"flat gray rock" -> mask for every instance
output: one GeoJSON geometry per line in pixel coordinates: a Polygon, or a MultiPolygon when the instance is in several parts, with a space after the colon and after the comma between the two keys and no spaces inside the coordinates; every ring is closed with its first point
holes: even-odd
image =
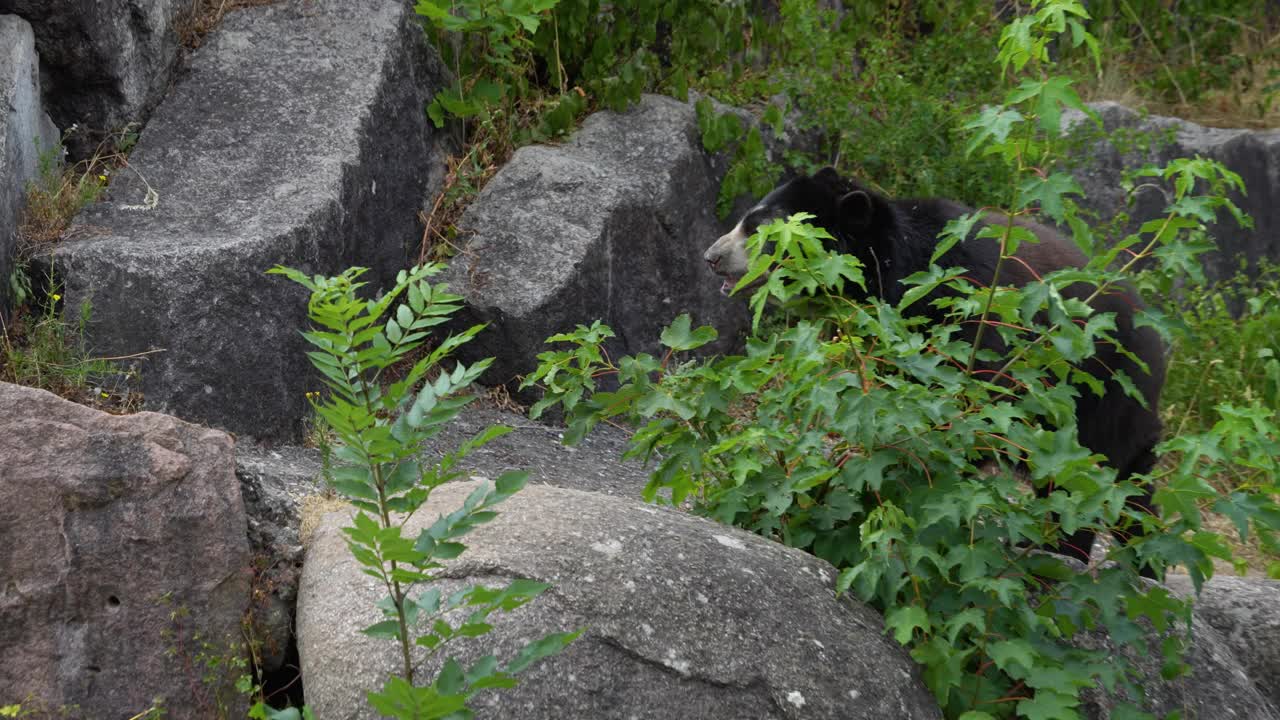
{"type": "MultiPolygon", "coordinates": [[[[1251,720],[1280,720],[1280,714],[1253,684],[1230,646],[1214,628],[1206,623],[1195,622],[1185,659],[1191,669],[1190,673],[1172,680],[1163,680],[1161,674],[1162,660],[1159,635],[1153,630],[1145,648],[1121,646],[1095,632],[1086,632],[1081,642],[1082,646],[1105,650],[1110,657],[1123,657],[1139,669],[1137,683],[1145,694],[1140,708],[1161,719],[1176,711],[1184,718],[1251,720]]],[[[1093,688],[1082,692],[1081,714],[1089,720],[1112,720],[1120,702],[1131,702],[1135,699],[1093,688]]],[[[1178,627],[1171,632],[1184,633],[1185,627],[1178,627]]]]}
{"type": "Polygon", "coordinates": [[[456,323],[490,322],[489,328],[463,349],[464,358],[497,357],[485,381],[500,384],[532,369],[547,337],[599,319],[611,326],[618,337],[606,345],[611,354],[660,353],[660,330],[682,313],[690,314],[695,325],[715,325],[721,337],[703,351],[724,353],[737,345],[747,317],[745,302],[720,295],[720,279],[708,269],[701,253],[728,228],[715,217],[716,197],[728,160],[703,150],[693,105],[649,94],[627,111],[593,113],[564,145],[522,147],[481,192],[459,222],[468,240],[451,263],[448,280],[470,309],[456,323]]]}
{"type": "Polygon", "coordinates": [[[117,417],[70,402],[44,391],[0,382],[0,608],[0,703],[20,702],[32,709],[49,708],[48,716],[93,720],[132,718],[162,699],[166,718],[202,720],[213,716],[219,695],[232,716],[242,700],[230,685],[238,671],[206,670],[196,658],[205,641],[213,655],[238,656],[242,645],[241,622],[249,603],[250,566],[244,507],[234,473],[231,437],[154,412],[117,417]]]}
{"type": "MultiPolygon", "coordinates": [[[[941,713],[906,653],[884,634],[882,618],[872,610],[834,592],[835,570],[822,561],[751,534],[669,510],[600,494],[532,485],[498,507],[500,517],[466,536],[468,550],[448,567],[440,584],[445,593],[473,583],[496,585],[519,577],[551,582],[555,587],[513,614],[492,617],[493,633],[448,647],[466,664],[489,653],[508,659],[518,647],[549,632],[586,628],[568,649],[525,672],[517,689],[479,694],[472,705],[480,717],[561,720],[805,718],[879,719],[941,718],[941,713]]],[[[378,583],[358,570],[338,528],[348,520],[343,512],[327,515],[309,547],[299,599],[299,645],[307,703],[318,717],[343,720],[377,717],[365,701],[365,691],[379,687],[395,663],[395,643],[364,637],[359,629],[380,619],[373,603],[384,594],[378,583]]],[[[409,523],[410,533],[460,505],[477,483],[443,485],[409,523]]]]}
{"type": "MultiPolygon", "coordinates": [[[[1081,207],[1096,212],[1101,222],[1110,222],[1117,213],[1126,212],[1131,216],[1125,230],[1132,233],[1144,222],[1162,216],[1172,197],[1171,188],[1161,188],[1154,178],[1141,180],[1151,184],[1139,190],[1132,206],[1128,206],[1121,185],[1122,171],[1150,164],[1162,166],[1172,159],[1199,155],[1219,161],[1243,178],[1248,196],[1233,192],[1228,196],[1255,221],[1253,229],[1242,229],[1228,213],[1220,210],[1217,223],[1209,225],[1209,232],[1217,242],[1218,250],[1202,256],[1208,279],[1218,280],[1234,276],[1243,258],[1252,268],[1261,258],[1280,263],[1280,130],[1223,129],[1206,127],[1175,118],[1142,115],[1113,101],[1090,104],[1099,113],[1107,132],[1118,130],[1130,138],[1145,136],[1144,141],[1118,144],[1103,140],[1089,142],[1074,175],[1086,193],[1081,207]]],[[[1083,116],[1074,110],[1064,115],[1064,123],[1083,123],[1083,116]]]]}
{"type": "Polygon", "coordinates": [[[530,483],[601,493],[617,497],[638,500],[649,477],[649,469],[639,462],[621,460],[631,434],[629,430],[603,425],[598,426],[578,445],[570,447],[562,443],[564,428],[532,421],[519,414],[498,410],[478,402],[464,411],[424,448],[427,458],[437,458],[493,425],[504,425],[512,428],[511,432],[474,451],[458,464],[467,476],[494,479],[503,473],[514,470],[524,470],[530,473],[530,483]]]}
{"type": "Polygon", "coordinates": [[[263,273],[277,263],[327,275],[357,264],[375,269],[366,277],[376,288],[410,262],[407,249],[418,242],[416,215],[431,179],[443,173],[444,154],[434,145],[444,138],[431,127],[423,108],[445,72],[425,41],[418,16],[401,0],[286,0],[229,14],[221,27],[192,58],[190,70],[152,117],[129,161],[135,172],[122,171],[111,184],[109,200],[83,211],[54,259],[69,309],[93,301],[89,343],[97,356],[123,356],[158,349],[139,364],[146,407],[253,437],[295,437],[308,410],[304,394],[319,387],[303,354],[306,292],[289,281],[263,273]]]}
{"type": "MultiPolygon", "coordinates": [[[[1163,636],[1144,618],[1138,622],[1146,631],[1145,643],[1118,644],[1101,629],[1082,630],[1070,640],[1079,647],[1103,651],[1108,658],[1122,658],[1135,672],[1132,682],[1142,690],[1143,697],[1139,699],[1118,688],[1114,692],[1098,687],[1082,689],[1079,713],[1089,720],[1108,720],[1132,715],[1116,713],[1121,704],[1134,704],[1158,718],[1169,717],[1173,712],[1184,718],[1251,720],[1280,720],[1280,714],[1262,689],[1255,685],[1235,651],[1236,643],[1230,642],[1197,611],[1188,639],[1185,625],[1173,623],[1163,636]],[[1190,669],[1188,673],[1167,680],[1163,675],[1162,643],[1165,636],[1177,636],[1187,642],[1183,659],[1190,669]]],[[[1082,563],[1070,558],[1058,557],[1064,564],[1078,572],[1088,572],[1082,563]]],[[[1178,576],[1171,576],[1167,588],[1178,593],[1178,576]]],[[[1154,581],[1144,580],[1148,587],[1154,586],[1154,581]]]]}
{"type": "Polygon", "coordinates": [[[102,131],[118,130],[130,122],[144,122],[169,88],[178,66],[180,46],[176,27],[195,4],[190,0],[0,0],[0,13],[12,12],[26,19],[34,26],[52,115],[62,128],[78,127],[71,140],[77,157],[90,155],[102,131]]]}
{"type": "Polygon", "coordinates": [[[58,131],[42,108],[38,58],[31,25],[15,15],[0,15],[0,313],[5,311],[9,299],[8,282],[17,248],[16,234],[25,202],[28,183],[37,178],[40,154],[54,152],[58,142],[58,131]]]}

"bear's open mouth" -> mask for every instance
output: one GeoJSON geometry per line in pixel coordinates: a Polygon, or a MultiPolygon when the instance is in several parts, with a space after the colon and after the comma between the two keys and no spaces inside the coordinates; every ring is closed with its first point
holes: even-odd
{"type": "MultiPolygon", "coordinates": [[[[742,279],[743,275],[722,275],[723,280],[720,289],[721,294],[727,297],[732,295],[734,289],[742,279]]],[[[744,287],[739,290],[738,297],[745,297],[752,292],[760,287],[767,280],[768,272],[761,275],[744,287]]]]}

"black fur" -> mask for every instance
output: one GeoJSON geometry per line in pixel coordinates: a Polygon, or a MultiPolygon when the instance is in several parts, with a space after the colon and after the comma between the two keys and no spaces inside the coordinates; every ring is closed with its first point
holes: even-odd
{"type": "MultiPolygon", "coordinates": [[[[839,251],[857,256],[864,265],[869,293],[895,303],[907,288],[899,280],[926,268],[944,225],[973,209],[956,202],[939,199],[888,200],[827,168],[810,177],[800,177],[779,186],[743,217],[739,227],[719,240],[704,255],[714,271],[733,282],[745,272],[745,258],[736,247],[760,225],[802,211],[815,215],[811,223],[829,230],[839,251]]],[[[1107,342],[1099,345],[1095,356],[1085,362],[1081,368],[1106,383],[1101,397],[1087,388],[1078,388],[1077,417],[1080,444],[1106,457],[1121,479],[1150,471],[1155,460],[1153,449],[1162,434],[1157,405],[1165,374],[1164,347],[1152,328],[1135,328],[1132,317],[1144,305],[1133,289],[1123,285],[1091,302],[1095,311],[1116,313],[1115,339],[1147,365],[1146,371],[1107,342]],[[1127,395],[1111,375],[1116,370],[1124,372],[1140,390],[1147,407],[1127,395]]],[[[1021,245],[1016,260],[1002,265],[1000,284],[1024,285],[1040,274],[1063,268],[1083,265],[1087,260],[1071,241],[1049,227],[1019,221],[1041,239],[1039,243],[1021,245]]],[[[966,267],[966,276],[983,285],[991,283],[1000,251],[996,240],[971,238],[954,246],[937,263],[943,267],[966,267]]],[[[1056,550],[1087,563],[1094,533],[1082,529],[1056,550]]],[[[1077,283],[1063,293],[1084,300],[1095,288],[1077,283]]],[[[1130,500],[1131,505],[1151,512],[1151,490],[1130,500]]],[[[1000,351],[1004,348],[995,332],[986,332],[981,345],[1000,351]]],[[[939,321],[938,311],[924,301],[911,306],[939,321]]],[[[861,292],[856,286],[848,285],[853,293],[861,292]]]]}

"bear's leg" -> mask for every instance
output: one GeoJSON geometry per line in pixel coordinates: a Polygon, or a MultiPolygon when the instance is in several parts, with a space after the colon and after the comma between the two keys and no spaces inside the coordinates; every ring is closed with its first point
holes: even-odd
{"type": "MultiPolygon", "coordinates": [[[[1092,529],[1081,529],[1054,546],[1045,545],[1043,549],[1056,554],[1076,559],[1087,565],[1089,561],[1095,533],[1092,529]]],[[[1055,489],[1053,483],[1051,482],[1035,489],[1036,495],[1041,498],[1046,498],[1055,489]]],[[[1060,519],[1057,513],[1053,513],[1052,519],[1054,523],[1060,523],[1060,519]]]]}
{"type": "MultiPolygon", "coordinates": [[[[1053,548],[1052,552],[1078,560],[1087,565],[1090,560],[1092,546],[1096,533],[1091,529],[1080,529],[1053,548]]],[[[1055,514],[1055,521],[1058,519],[1055,514]]]]}
{"type": "MultiPolygon", "coordinates": [[[[1118,481],[1124,481],[1136,474],[1148,474],[1155,464],[1156,458],[1152,448],[1148,447],[1136,456],[1118,477],[1118,481]]],[[[1145,484],[1141,495],[1128,497],[1125,502],[1128,508],[1153,515],[1157,514],[1153,504],[1154,488],[1149,484],[1145,484]]],[[[1131,520],[1124,525],[1115,527],[1111,531],[1114,538],[1118,543],[1127,544],[1132,538],[1141,538],[1146,532],[1141,522],[1131,520]]],[[[1161,579],[1153,568],[1143,563],[1140,569],[1141,576],[1156,580],[1161,579]]]]}

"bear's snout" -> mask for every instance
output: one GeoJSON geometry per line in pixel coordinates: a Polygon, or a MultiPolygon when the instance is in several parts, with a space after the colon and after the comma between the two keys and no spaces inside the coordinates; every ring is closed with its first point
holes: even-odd
{"type": "Polygon", "coordinates": [[[720,275],[741,275],[745,270],[746,260],[742,242],[735,232],[731,232],[717,239],[704,253],[703,257],[712,271],[720,275]]]}

